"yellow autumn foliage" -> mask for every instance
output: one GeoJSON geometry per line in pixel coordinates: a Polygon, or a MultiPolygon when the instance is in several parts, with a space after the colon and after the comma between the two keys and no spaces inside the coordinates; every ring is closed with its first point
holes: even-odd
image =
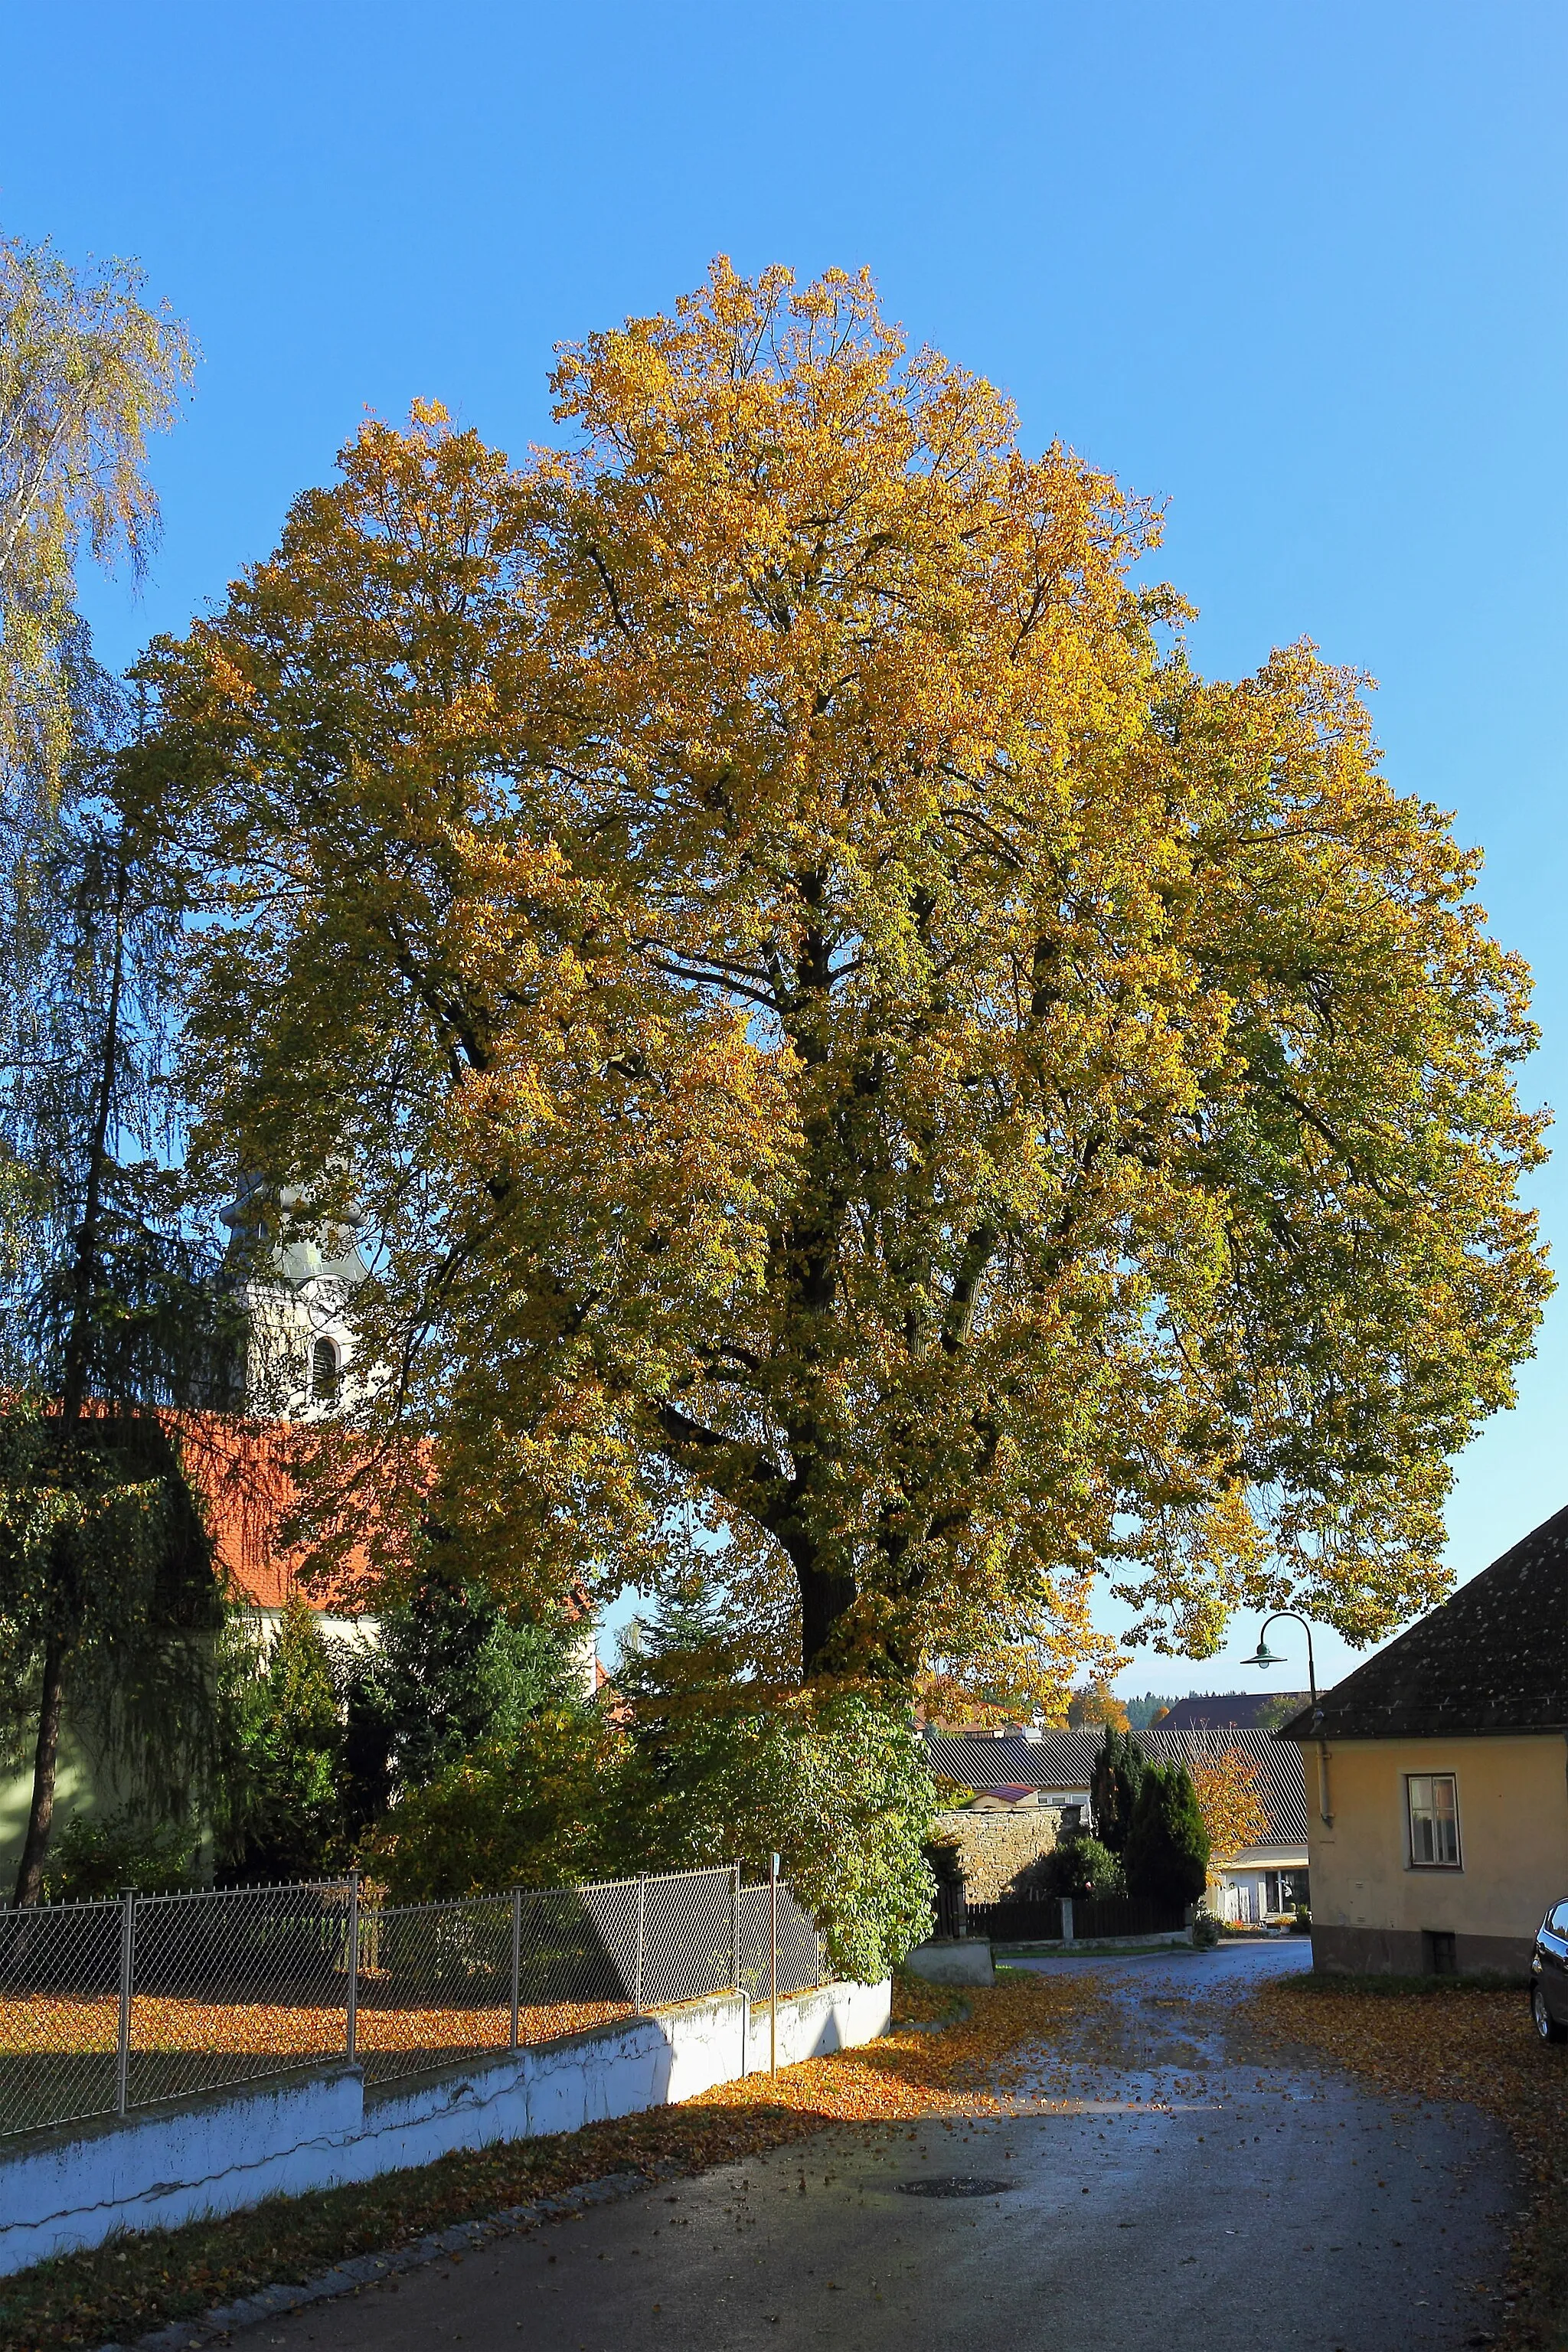
{"type": "Polygon", "coordinates": [[[1235,1608],[1295,1603],[1362,1641],[1438,1598],[1447,1458],[1510,1395],[1547,1285],[1518,1180],[1541,1152],[1512,1075],[1530,1042],[1525,968],[1493,943],[1471,893],[1477,867],[1435,809],[1384,782],[1357,679],[1297,645],[1241,682],[1204,681],[1183,654],[1180,598],[1148,582],[1159,517],[1063,446],[1028,456],[1006,397],[885,321],[868,278],[739,277],[722,261],[692,296],[563,352],[553,381],[562,441],[515,467],[426,403],[405,430],[368,424],[216,616],[148,660],[162,724],[135,762],[193,891],[202,1156],[300,1189],[300,1221],[356,1219],[373,1244],[364,1342],[390,1369],[364,1418],[432,1433],[443,1515],[486,1580],[520,1601],[699,1575],[725,1583],[763,1676],[826,1671],[1000,1685],[1031,1657],[1058,1691],[1104,1661],[1088,1614],[1094,1577],[1108,1572],[1155,1643],[1205,1655],[1235,1608]]]}
{"type": "Polygon", "coordinates": [[[1209,1842],[1211,1863],[1218,1866],[1268,1835],[1269,1824],[1257,1767],[1237,1750],[1227,1749],[1216,1755],[1192,1754],[1185,1760],[1209,1842]]]}

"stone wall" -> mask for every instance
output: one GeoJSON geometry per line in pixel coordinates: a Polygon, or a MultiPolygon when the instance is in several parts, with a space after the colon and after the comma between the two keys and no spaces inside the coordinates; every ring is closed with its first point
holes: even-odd
{"type": "MultiPolygon", "coordinates": [[[[1017,1883],[1056,1843],[1063,1815],[1062,1809],[1044,1804],[1020,1811],[973,1811],[963,1808],[938,1814],[933,1838],[957,1845],[967,1883],[967,1899],[977,1904],[994,1902],[1028,1890],[1017,1883]]],[[[1078,1808],[1067,1809],[1076,1819],[1078,1808]]]]}

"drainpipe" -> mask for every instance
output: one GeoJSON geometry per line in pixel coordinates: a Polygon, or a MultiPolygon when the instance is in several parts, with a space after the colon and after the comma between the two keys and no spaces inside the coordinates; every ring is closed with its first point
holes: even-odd
{"type": "Polygon", "coordinates": [[[1327,1741],[1320,1738],[1318,1744],[1319,1803],[1321,1819],[1324,1825],[1332,1828],[1333,1815],[1330,1806],[1329,1752],[1327,1741]]]}
{"type": "MultiPolygon", "coordinates": [[[[1320,1736],[1318,1742],[1319,1793],[1320,1816],[1324,1826],[1331,1828],[1333,1818],[1330,1804],[1329,1754],[1327,1740],[1320,1736]]],[[[1313,1727],[1321,1732],[1324,1713],[1318,1694],[1312,1647],[1310,1625],[1305,1619],[1301,1619],[1307,1636],[1313,1727]]]]}

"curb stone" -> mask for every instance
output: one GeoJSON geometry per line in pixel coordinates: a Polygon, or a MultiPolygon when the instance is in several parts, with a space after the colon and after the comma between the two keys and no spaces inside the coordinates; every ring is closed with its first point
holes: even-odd
{"type": "Polygon", "coordinates": [[[127,2343],[103,2344],[99,2352],[194,2352],[265,2319],[280,2317],[307,2306],[357,2292],[364,2287],[447,2257],[473,2252],[493,2239],[647,2189],[679,2168],[659,2164],[646,2172],[618,2172],[555,2196],[497,2211],[476,2221],[458,2224],[395,2250],[355,2257],[305,2283],[276,2284],[190,2319],[171,2324],[127,2343]]]}

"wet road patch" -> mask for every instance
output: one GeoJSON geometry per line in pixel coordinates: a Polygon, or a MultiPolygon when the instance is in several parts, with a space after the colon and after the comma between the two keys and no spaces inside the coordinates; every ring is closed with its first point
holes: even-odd
{"type": "Polygon", "coordinates": [[[1011,2191],[1019,2185],[1016,2180],[971,2176],[932,2176],[905,2181],[896,2184],[899,2192],[906,2195],[931,2198],[976,2198],[990,2197],[1011,2191]]]}

